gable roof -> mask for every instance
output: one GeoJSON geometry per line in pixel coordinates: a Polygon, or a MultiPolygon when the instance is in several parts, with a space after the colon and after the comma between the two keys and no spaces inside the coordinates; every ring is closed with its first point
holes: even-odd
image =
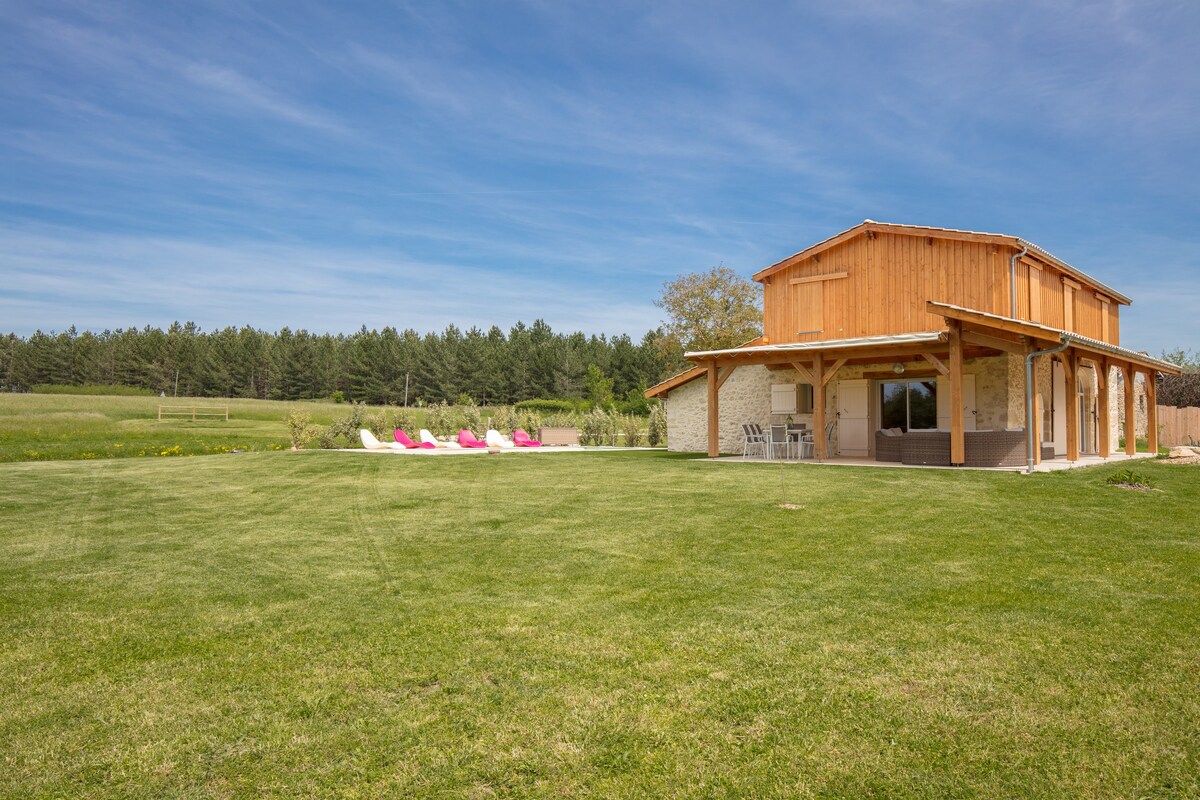
{"type": "Polygon", "coordinates": [[[881,223],[867,219],[862,223],[824,240],[755,273],[751,278],[760,282],[771,275],[844,242],[870,232],[890,233],[989,243],[1024,249],[1067,273],[1076,279],[1109,296],[1121,304],[1130,305],[1131,299],[1097,280],[1038,246],[1021,238],[1010,235],[890,223],[881,223]]]}

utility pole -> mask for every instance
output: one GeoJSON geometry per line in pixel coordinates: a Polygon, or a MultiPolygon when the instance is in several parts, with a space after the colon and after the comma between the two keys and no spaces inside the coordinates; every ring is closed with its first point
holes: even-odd
{"type": "Polygon", "coordinates": [[[406,376],[404,394],[404,407],[407,408],[408,397],[409,383],[409,373],[406,372],[406,376]]]}
{"type": "Polygon", "coordinates": [[[178,367],[176,370],[174,390],[174,395],[177,399],[178,394],[178,390],[179,372],[178,367]]]}

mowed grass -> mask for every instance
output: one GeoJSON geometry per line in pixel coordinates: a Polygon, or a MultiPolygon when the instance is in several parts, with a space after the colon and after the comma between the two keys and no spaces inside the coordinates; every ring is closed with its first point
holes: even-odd
{"type": "Polygon", "coordinates": [[[0,797],[1200,797],[1200,536],[1197,532],[1200,468],[1139,462],[1160,491],[1135,493],[1104,484],[1114,467],[1032,476],[978,472],[704,463],[658,452],[425,458],[328,452],[283,452],[174,459],[6,464],[0,469],[0,797]]]}
{"type": "Polygon", "coordinates": [[[169,398],[138,396],[96,396],[0,393],[0,463],[39,460],[77,460],[147,456],[172,456],[226,453],[232,450],[278,450],[289,446],[286,418],[291,408],[298,408],[309,414],[315,423],[324,424],[350,413],[349,406],[323,402],[288,402],[247,399],[169,398]],[[184,406],[229,406],[230,418],[157,420],[159,405],[184,406]]]}

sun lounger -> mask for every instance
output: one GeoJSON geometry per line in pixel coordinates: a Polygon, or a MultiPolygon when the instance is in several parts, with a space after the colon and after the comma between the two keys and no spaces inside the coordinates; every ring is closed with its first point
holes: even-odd
{"type": "Polygon", "coordinates": [[[413,441],[402,429],[394,429],[394,437],[396,442],[402,445],[407,449],[432,449],[436,447],[436,444],[425,442],[419,442],[413,441]]]}
{"type": "Polygon", "coordinates": [[[526,431],[519,429],[513,430],[513,442],[516,447],[538,447],[542,446],[542,442],[531,439],[526,431]]]}
{"type": "Polygon", "coordinates": [[[487,429],[485,436],[487,447],[500,448],[512,448],[515,446],[513,440],[507,438],[494,429],[487,429]]]}
{"type": "Polygon", "coordinates": [[[435,436],[427,429],[419,429],[419,435],[420,439],[423,444],[430,444],[437,448],[452,449],[460,449],[460,445],[456,442],[444,442],[437,440],[435,436]]]}
{"type": "Polygon", "coordinates": [[[476,438],[472,431],[465,429],[461,429],[458,434],[458,444],[463,447],[472,448],[484,448],[488,447],[487,441],[481,441],[476,438]]]}
{"type": "Polygon", "coordinates": [[[403,444],[382,442],[375,437],[371,431],[364,429],[360,429],[360,438],[365,449],[372,450],[405,450],[403,444]]]}

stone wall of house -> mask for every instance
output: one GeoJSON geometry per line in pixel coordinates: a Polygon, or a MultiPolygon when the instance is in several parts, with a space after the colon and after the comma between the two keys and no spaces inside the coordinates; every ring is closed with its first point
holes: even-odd
{"type": "MultiPolygon", "coordinates": [[[[1024,357],[1010,354],[1008,358],[1008,399],[1010,427],[1024,428],[1025,418],[1024,357]]],[[[1109,370],[1108,388],[1110,411],[1109,423],[1111,448],[1115,452],[1124,430],[1124,391],[1122,371],[1114,367],[1109,370]]],[[[1135,378],[1135,404],[1137,437],[1146,436],[1146,400],[1144,377],[1139,374],[1135,378]]],[[[1049,399],[1052,389],[1051,358],[1040,357],[1035,369],[1036,390],[1049,399]]],[[[1098,392],[1098,384],[1094,370],[1085,368],[1080,370],[1079,379],[1090,406],[1098,392]]]]}
{"type": "MultiPolygon", "coordinates": [[[[795,370],[788,370],[789,378],[783,378],[762,366],[743,366],[737,368],[721,388],[718,399],[720,451],[724,453],[742,453],[744,438],[741,424],[755,421],[765,426],[770,423],[771,384],[798,380],[795,370]]],[[[668,449],[672,451],[707,451],[707,380],[701,377],[671,391],[666,402],[668,449]]]]}
{"type": "MultiPolygon", "coordinates": [[[[771,370],[763,366],[744,366],[737,368],[721,388],[719,398],[719,440],[721,453],[741,453],[744,440],[742,423],[758,423],[764,427],[785,422],[785,417],[770,415],[771,388],[772,384],[794,384],[804,381],[795,369],[771,370]]],[[[666,403],[668,439],[668,449],[674,451],[707,451],[707,384],[703,376],[670,392],[666,403]]],[[[1010,426],[1011,411],[1006,402],[1008,366],[1003,357],[964,360],[964,373],[976,375],[976,429],[1002,429],[1010,426]]],[[[835,419],[838,381],[862,378],[864,372],[879,372],[882,367],[877,365],[844,366],[826,387],[827,420],[835,419]]],[[[792,414],[792,422],[813,427],[812,414],[792,414]]],[[[928,370],[929,364],[923,361],[904,362],[907,370],[928,370]]],[[[837,431],[835,425],[831,435],[831,452],[838,451],[837,431]]]]}
{"type": "MultiPolygon", "coordinates": [[[[1111,437],[1112,447],[1116,450],[1121,437],[1124,433],[1125,417],[1124,394],[1124,378],[1121,370],[1114,368],[1110,371],[1109,391],[1110,403],[1111,437]]],[[[1135,373],[1134,405],[1135,411],[1135,429],[1137,438],[1145,438],[1147,434],[1147,400],[1145,388],[1145,376],[1140,373],[1135,373]]]]}
{"type": "Polygon", "coordinates": [[[976,430],[1002,430],[1011,425],[1008,404],[1008,363],[1004,356],[990,358],[966,359],[963,368],[965,374],[974,374],[976,385],[976,430]]]}

